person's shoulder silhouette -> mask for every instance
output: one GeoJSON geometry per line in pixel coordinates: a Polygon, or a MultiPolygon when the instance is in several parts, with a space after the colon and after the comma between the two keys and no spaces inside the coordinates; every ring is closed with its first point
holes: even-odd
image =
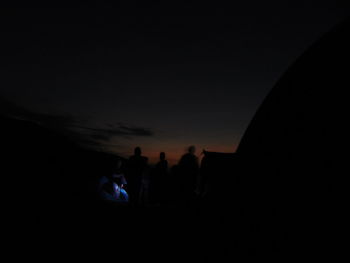
{"type": "Polygon", "coordinates": [[[188,152],[182,156],[179,162],[179,165],[183,167],[192,166],[198,166],[198,159],[196,155],[195,154],[196,149],[195,146],[191,146],[188,148],[188,152]]]}
{"type": "Polygon", "coordinates": [[[136,147],[134,150],[134,155],[130,156],[130,158],[128,159],[133,160],[141,160],[146,161],[149,159],[146,157],[142,156],[142,152],[140,147],[136,147]]]}

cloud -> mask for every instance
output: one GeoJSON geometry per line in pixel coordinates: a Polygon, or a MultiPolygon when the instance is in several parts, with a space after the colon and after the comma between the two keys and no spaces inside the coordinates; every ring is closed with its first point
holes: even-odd
{"type": "Polygon", "coordinates": [[[95,133],[97,134],[91,134],[90,136],[92,139],[102,141],[109,142],[111,138],[108,136],[101,134],[95,133]]]}
{"type": "Polygon", "coordinates": [[[73,125],[70,127],[74,128],[96,132],[98,133],[94,135],[112,136],[110,137],[117,136],[121,136],[125,137],[134,136],[154,136],[154,132],[149,129],[143,127],[139,127],[122,124],[118,124],[118,126],[114,126],[114,124],[112,128],[110,125],[107,126],[111,128],[97,128],[89,127],[78,125],[73,125]]]}
{"type": "Polygon", "coordinates": [[[153,136],[154,134],[151,130],[144,128],[140,127],[130,126],[122,125],[122,123],[119,127],[120,129],[129,134],[135,136],[153,136]]]}
{"type": "Polygon", "coordinates": [[[45,126],[54,128],[55,127],[60,128],[58,127],[63,127],[77,124],[78,120],[72,116],[68,115],[59,115],[44,113],[40,113],[29,110],[23,107],[19,106],[14,103],[0,97],[0,113],[4,115],[9,117],[31,121],[45,126]]]}
{"type": "Polygon", "coordinates": [[[106,124],[104,128],[94,126],[88,123],[88,121],[80,119],[71,115],[63,115],[44,113],[40,113],[29,110],[19,106],[7,100],[0,98],[0,113],[3,115],[14,118],[34,122],[42,126],[59,132],[70,138],[81,145],[97,148],[103,148],[114,145],[110,143],[113,137],[121,137],[125,138],[154,136],[154,132],[148,128],[135,126],[123,123],[111,124],[106,124]]]}

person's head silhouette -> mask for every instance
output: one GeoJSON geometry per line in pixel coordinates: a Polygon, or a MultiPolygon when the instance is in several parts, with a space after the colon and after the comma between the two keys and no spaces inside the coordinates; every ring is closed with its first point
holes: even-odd
{"type": "Polygon", "coordinates": [[[188,148],[188,152],[193,155],[194,155],[196,150],[195,146],[191,146],[188,148]]]}
{"type": "Polygon", "coordinates": [[[141,153],[141,148],[140,147],[136,147],[134,150],[134,155],[137,156],[141,156],[142,152],[141,153]]]}
{"type": "Polygon", "coordinates": [[[164,154],[166,153],[162,152],[160,154],[160,159],[161,161],[165,160],[166,155],[164,154]]]}

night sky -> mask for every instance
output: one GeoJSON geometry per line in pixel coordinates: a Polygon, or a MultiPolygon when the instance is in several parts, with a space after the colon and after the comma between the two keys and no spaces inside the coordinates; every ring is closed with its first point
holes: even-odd
{"type": "Polygon", "coordinates": [[[153,163],[161,150],[167,152],[169,163],[174,163],[190,144],[197,145],[198,153],[204,148],[211,151],[234,152],[246,128],[262,101],[282,74],[312,43],[349,15],[349,8],[337,0],[319,1],[246,1],[225,6],[206,6],[189,1],[184,4],[178,3],[150,4],[138,5],[129,2],[118,5],[78,6],[67,9],[55,8],[1,9],[1,59],[0,66],[2,111],[19,117],[36,121],[66,133],[87,146],[127,156],[131,154],[135,146],[140,146],[153,163]]]}

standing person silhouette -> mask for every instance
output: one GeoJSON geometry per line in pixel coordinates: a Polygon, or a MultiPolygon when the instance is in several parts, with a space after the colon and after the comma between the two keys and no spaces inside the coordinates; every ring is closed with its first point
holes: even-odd
{"type": "Polygon", "coordinates": [[[192,201],[195,195],[196,184],[199,172],[199,167],[198,158],[195,154],[196,150],[195,146],[190,146],[188,149],[188,153],[184,154],[181,158],[178,165],[179,170],[179,174],[178,183],[180,187],[181,193],[180,200],[186,203],[188,203],[192,201]]]}
{"type": "Polygon", "coordinates": [[[143,170],[141,177],[140,185],[139,188],[137,204],[141,206],[148,206],[150,203],[149,195],[150,181],[150,169],[147,162],[148,162],[148,158],[147,157],[143,157],[145,158],[145,167],[143,170]]]}
{"type": "Polygon", "coordinates": [[[152,188],[152,201],[155,203],[159,204],[165,201],[168,185],[168,161],[166,160],[166,156],[164,152],[161,152],[159,156],[160,160],[159,161],[156,165],[153,173],[152,174],[151,186],[152,188]]]}
{"type": "Polygon", "coordinates": [[[134,206],[138,203],[143,177],[147,167],[147,162],[148,158],[143,156],[142,157],[142,152],[140,147],[136,147],[134,150],[134,155],[130,156],[128,163],[127,174],[128,188],[130,201],[134,206]]]}

